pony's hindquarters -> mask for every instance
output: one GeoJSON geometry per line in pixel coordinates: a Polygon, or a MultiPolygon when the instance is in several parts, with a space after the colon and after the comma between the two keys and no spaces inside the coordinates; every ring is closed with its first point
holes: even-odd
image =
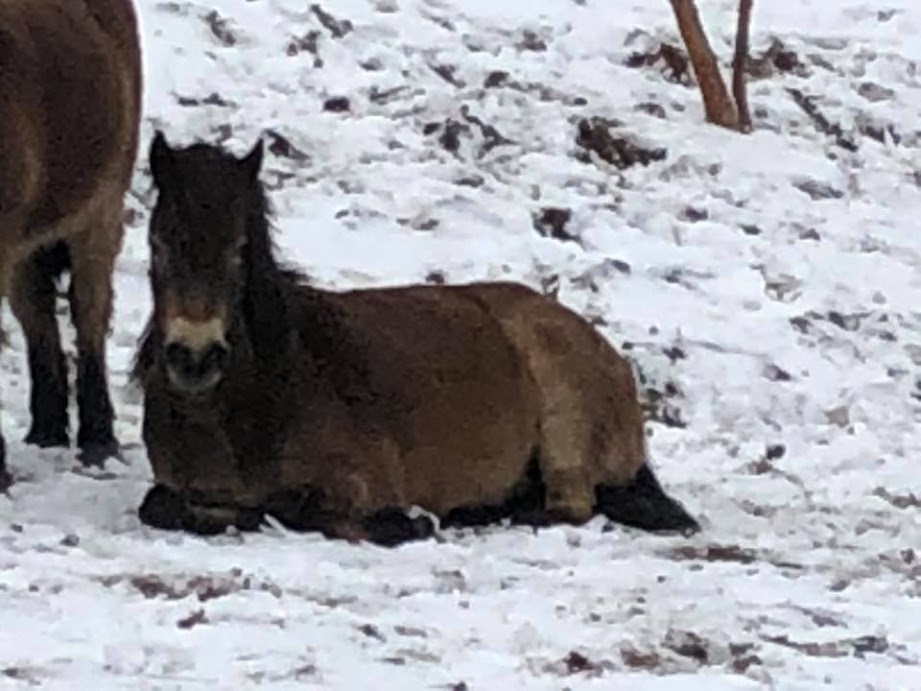
{"type": "Polygon", "coordinates": [[[582,318],[550,299],[518,284],[482,284],[467,288],[483,299],[527,364],[536,383],[540,398],[540,437],[538,454],[541,474],[547,487],[546,509],[561,520],[584,522],[594,514],[595,488],[598,484],[626,484],[644,462],[642,417],[629,364],[582,318]]]}
{"type": "Polygon", "coordinates": [[[562,305],[520,284],[499,283],[467,287],[487,304],[529,366],[539,392],[541,408],[538,454],[539,466],[546,488],[546,512],[551,518],[580,523],[601,512],[613,520],[651,530],[681,530],[697,525],[659,486],[647,464],[642,411],[638,401],[635,380],[630,365],[586,320],[562,305]]]}

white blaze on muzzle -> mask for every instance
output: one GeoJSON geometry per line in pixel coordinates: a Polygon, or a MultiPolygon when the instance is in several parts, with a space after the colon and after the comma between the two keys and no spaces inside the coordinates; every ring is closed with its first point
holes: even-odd
{"type": "Polygon", "coordinates": [[[226,325],[223,319],[216,317],[203,320],[191,320],[184,317],[174,317],[167,323],[166,344],[181,344],[193,352],[199,352],[212,345],[217,344],[224,347],[228,347],[226,339],[226,325]]]}

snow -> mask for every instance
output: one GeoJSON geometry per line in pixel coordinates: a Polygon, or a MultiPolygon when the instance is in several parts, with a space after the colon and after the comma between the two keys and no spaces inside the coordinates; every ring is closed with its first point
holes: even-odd
{"type": "MultiPolygon", "coordinates": [[[[799,56],[807,74],[777,73],[749,84],[757,131],[746,137],[705,125],[697,91],[666,80],[659,67],[627,68],[628,55],[678,37],[667,1],[536,0],[528,4],[477,0],[342,0],[322,7],[352,28],[337,39],[306,3],[287,0],[140,1],[146,74],[143,146],[130,203],[135,213],[116,272],[117,312],[108,361],[127,462],[83,471],[71,452],[26,448],[28,381],[20,332],[0,357],[4,427],[15,484],[0,502],[0,683],[4,688],[187,689],[207,688],[454,689],[898,689],[918,688],[921,635],[919,452],[921,317],[914,306],[921,289],[921,72],[921,6],[910,0],[781,0],[755,4],[752,51],[759,56],[776,36],[799,56]],[[262,533],[204,538],[147,530],[135,515],[151,476],[140,438],[140,398],[125,374],[150,303],[146,279],[146,225],[151,195],[145,149],[156,126],[175,144],[206,137],[243,154],[264,129],[271,148],[264,175],[277,216],[279,246],[321,286],[340,288],[421,281],[437,270],[450,282],[502,277],[558,289],[558,298],[591,318],[634,362],[646,388],[658,390],[685,427],[664,425],[661,410],[648,423],[650,454],[663,483],[706,527],[692,539],[655,537],[594,521],[582,528],[463,530],[393,550],[335,542],[266,526],[262,533]],[[576,122],[592,115],[618,120],[636,141],[668,150],[665,160],[623,170],[575,157],[576,122]],[[477,125],[460,133],[457,153],[446,152],[429,123],[464,122],[462,107],[512,141],[490,148],[477,125]],[[800,89],[860,147],[851,153],[817,130],[786,89],[800,89]],[[531,220],[544,207],[570,208],[569,243],[539,236],[531,220]],[[859,133],[869,122],[898,134],[882,143],[859,133]],[[345,96],[352,106],[348,113],[324,112],[325,99],[345,96]],[[513,84],[483,89],[484,79],[498,69],[513,84]],[[526,29],[545,50],[520,49],[526,29]],[[664,119],[635,107],[657,103],[664,119]]],[[[735,1],[701,1],[701,12],[721,59],[731,56],[735,1]]]]}

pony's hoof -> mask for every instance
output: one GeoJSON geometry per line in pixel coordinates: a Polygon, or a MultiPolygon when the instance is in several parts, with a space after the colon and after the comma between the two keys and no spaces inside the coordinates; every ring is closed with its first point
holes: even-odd
{"type": "Polygon", "coordinates": [[[259,530],[263,519],[263,514],[260,510],[252,508],[239,508],[234,519],[234,525],[238,530],[246,532],[254,532],[259,530]]]}
{"type": "Polygon", "coordinates": [[[387,508],[378,511],[364,519],[362,526],[369,541],[381,546],[392,547],[399,545],[405,542],[428,539],[435,534],[435,525],[430,518],[423,516],[412,519],[400,508],[387,508]]]}
{"type": "Polygon", "coordinates": [[[65,430],[57,429],[43,429],[33,426],[23,441],[27,444],[36,446],[40,448],[68,448],[70,444],[69,436],[65,430]]]}
{"type": "Polygon", "coordinates": [[[185,504],[180,495],[176,492],[162,485],[155,485],[145,496],[138,510],[139,519],[144,524],[155,528],[167,530],[180,530],[183,524],[184,516],[186,512],[185,504]]]}
{"type": "Polygon", "coordinates": [[[102,442],[89,442],[82,446],[76,458],[86,467],[103,467],[106,461],[111,458],[124,461],[121,452],[120,446],[117,440],[114,439],[102,442]]]}

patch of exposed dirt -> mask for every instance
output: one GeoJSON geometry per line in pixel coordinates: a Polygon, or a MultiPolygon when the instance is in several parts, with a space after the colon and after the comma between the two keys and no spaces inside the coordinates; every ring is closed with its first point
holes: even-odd
{"type": "Polygon", "coordinates": [[[640,145],[628,135],[612,134],[612,130],[619,128],[623,123],[598,117],[592,117],[578,121],[576,143],[580,150],[576,157],[583,162],[590,162],[592,152],[602,160],[620,169],[625,169],[638,164],[645,166],[666,159],[667,151],[663,148],[652,148],[640,145]]]}

